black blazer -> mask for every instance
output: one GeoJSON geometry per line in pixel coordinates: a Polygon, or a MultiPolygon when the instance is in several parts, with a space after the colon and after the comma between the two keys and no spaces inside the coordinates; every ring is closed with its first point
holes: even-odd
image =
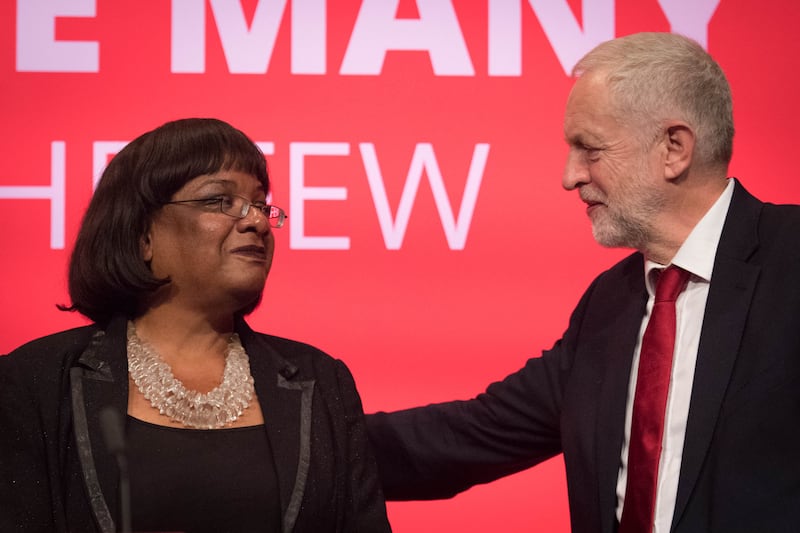
{"type": "MultiPolygon", "coordinates": [[[[672,529],[675,533],[800,532],[800,207],[763,204],[750,195],[737,182],[716,255],[698,353],[672,529]]],[[[634,348],[647,299],[642,255],[636,252],[596,278],[575,308],[563,338],[539,358],[530,359],[523,369],[492,385],[475,399],[368,416],[367,426],[387,499],[428,499],[449,497],[470,487],[531,466],[557,454],[564,454],[572,529],[576,533],[611,533],[616,529],[616,486],[623,440],[626,400],[634,348]]]]}
{"type": "MultiPolygon", "coordinates": [[[[127,413],[128,387],[125,319],[118,316],[103,330],[93,325],[52,335],[26,344],[0,360],[0,532],[113,532],[119,511],[118,490],[119,473],[103,439],[99,414],[108,405],[127,413]]],[[[236,327],[250,359],[251,371],[265,420],[279,486],[284,532],[390,531],[372,454],[367,445],[361,403],[351,375],[345,365],[311,346],[254,332],[242,320],[236,327]]]]}

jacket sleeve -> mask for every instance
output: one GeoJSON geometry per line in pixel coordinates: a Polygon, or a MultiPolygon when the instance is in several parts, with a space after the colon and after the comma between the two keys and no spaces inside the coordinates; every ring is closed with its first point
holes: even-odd
{"type": "Polygon", "coordinates": [[[53,485],[50,473],[57,470],[58,454],[48,448],[48,439],[55,441],[58,436],[49,434],[44,413],[40,406],[41,395],[36,390],[51,386],[34,371],[27,359],[31,354],[14,353],[0,358],[0,532],[51,532],[58,529],[56,522],[58,514],[54,508],[54,502],[61,500],[56,494],[60,489],[53,485]]]}
{"type": "Polygon", "coordinates": [[[472,400],[440,403],[390,413],[380,412],[367,416],[368,434],[377,458],[383,490],[388,500],[424,500],[449,498],[477,484],[486,483],[533,466],[561,452],[559,429],[559,394],[557,365],[558,350],[554,349],[541,358],[530,359],[523,369],[492,385],[472,400]]]}
{"type": "Polygon", "coordinates": [[[336,360],[336,371],[339,387],[341,404],[344,411],[345,428],[347,443],[347,469],[348,475],[344,531],[353,532],[384,532],[391,531],[387,517],[384,499],[378,478],[377,467],[372,451],[367,440],[363,408],[351,373],[341,361],[336,360]]]}
{"type": "Polygon", "coordinates": [[[579,336],[586,308],[595,284],[586,292],[572,315],[568,328],[562,339],[540,357],[530,358],[521,369],[502,380],[489,385],[484,392],[469,400],[446,402],[388,413],[383,412],[367,415],[367,432],[376,456],[382,487],[387,500],[425,500],[449,498],[477,484],[486,483],[536,465],[562,452],[562,430],[563,398],[574,360],[576,340],[579,336]]]}

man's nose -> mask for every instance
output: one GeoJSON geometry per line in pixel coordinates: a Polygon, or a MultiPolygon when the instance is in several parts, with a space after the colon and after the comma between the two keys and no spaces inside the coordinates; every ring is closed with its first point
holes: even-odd
{"type": "Polygon", "coordinates": [[[565,165],[562,177],[562,187],[567,190],[572,190],[580,186],[590,182],[590,177],[588,167],[582,154],[578,151],[570,148],[565,165]]]}

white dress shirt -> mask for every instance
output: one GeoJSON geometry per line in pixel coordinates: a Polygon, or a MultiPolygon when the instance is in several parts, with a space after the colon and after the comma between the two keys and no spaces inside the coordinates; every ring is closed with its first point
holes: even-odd
{"type": "MultiPolygon", "coordinates": [[[[720,197],[693,229],[672,260],[673,264],[691,273],[686,289],[679,296],[676,303],[676,329],[675,348],[666,408],[663,444],[659,465],[653,533],[668,533],[673,519],[689,407],[701,330],[717,247],[732,196],[735,182],[731,179],[720,197]]],[[[642,339],[652,311],[654,300],[656,271],[667,267],[648,260],[645,264],[645,283],[649,296],[634,353],[626,411],[625,435],[617,484],[617,519],[621,519],[627,480],[627,462],[633,404],[642,339]]]]}

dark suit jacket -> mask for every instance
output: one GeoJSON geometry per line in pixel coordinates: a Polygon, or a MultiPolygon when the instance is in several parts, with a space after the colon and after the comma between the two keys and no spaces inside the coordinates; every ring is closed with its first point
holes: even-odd
{"type": "MultiPolygon", "coordinates": [[[[800,532],[800,207],[762,204],[737,183],[716,256],[702,328],[672,529],[675,533],[800,532]]],[[[575,309],[563,338],[539,358],[530,359],[523,369],[492,385],[475,399],[368,416],[367,424],[387,499],[428,499],[449,497],[470,487],[531,466],[557,454],[564,454],[572,528],[575,533],[610,533],[615,530],[616,485],[623,439],[626,401],[633,351],[647,300],[642,255],[636,252],[596,278],[575,309]]]]}
{"type": "MultiPolygon", "coordinates": [[[[119,316],[104,330],[91,325],[35,340],[0,360],[0,532],[113,532],[119,511],[118,490],[119,473],[103,439],[99,414],[106,405],[127,412],[128,391],[125,319],[119,316]]],[[[390,531],[377,478],[374,459],[367,446],[361,404],[351,375],[343,363],[310,346],[280,338],[254,333],[242,320],[236,327],[247,352],[271,447],[280,492],[284,531],[390,531]]]]}

